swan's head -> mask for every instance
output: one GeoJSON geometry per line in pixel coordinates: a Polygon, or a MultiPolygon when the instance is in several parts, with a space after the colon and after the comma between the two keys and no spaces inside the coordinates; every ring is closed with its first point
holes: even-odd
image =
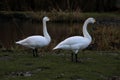
{"type": "Polygon", "coordinates": [[[43,20],[44,21],[48,21],[51,20],[47,17],[44,17],[43,20]]]}
{"type": "Polygon", "coordinates": [[[86,20],[90,23],[95,23],[97,21],[93,18],[89,18],[86,20]]]}

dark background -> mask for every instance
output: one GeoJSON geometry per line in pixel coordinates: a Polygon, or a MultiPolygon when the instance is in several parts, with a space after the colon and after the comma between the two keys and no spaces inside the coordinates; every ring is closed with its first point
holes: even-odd
{"type": "Polygon", "coordinates": [[[13,11],[50,11],[54,10],[61,11],[75,11],[77,10],[83,12],[106,12],[119,11],[120,9],[120,0],[0,0],[0,11],[10,11],[8,10],[13,11]]]}

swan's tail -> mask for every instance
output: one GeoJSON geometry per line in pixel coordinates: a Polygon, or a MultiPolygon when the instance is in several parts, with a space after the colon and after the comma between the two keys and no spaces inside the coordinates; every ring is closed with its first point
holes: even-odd
{"type": "Polygon", "coordinates": [[[22,44],[23,42],[23,40],[21,40],[14,43],[18,44],[22,44]]]}
{"type": "Polygon", "coordinates": [[[22,42],[18,41],[14,43],[19,44],[22,42]]]}
{"type": "Polygon", "coordinates": [[[57,46],[53,48],[53,50],[58,49],[62,49],[62,45],[58,44],[57,46]]]}
{"type": "Polygon", "coordinates": [[[64,43],[60,42],[62,43],[59,43],[55,48],[54,46],[53,50],[58,49],[64,49],[68,46],[64,45],[64,43]]]}
{"type": "Polygon", "coordinates": [[[58,49],[60,49],[59,43],[57,46],[53,48],[53,50],[58,49]]]}
{"type": "Polygon", "coordinates": [[[53,50],[58,49],[57,46],[53,48],[53,50]]]}

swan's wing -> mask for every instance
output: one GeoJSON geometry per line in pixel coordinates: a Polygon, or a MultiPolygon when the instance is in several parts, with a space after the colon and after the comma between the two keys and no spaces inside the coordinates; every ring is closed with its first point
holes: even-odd
{"type": "Polygon", "coordinates": [[[80,47],[85,45],[86,47],[89,43],[89,40],[88,39],[81,36],[72,36],[74,37],[70,37],[66,39],[61,42],[54,48],[53,49],[63,48],[64,49],[69,49],[71,47],[72,48],[76,48],[76,49],[80,48],[80,47]]]}
{"type": "Polygon", "coordinates": [[[31,47],[40,47],[44,46],[48,44],[48,42],[45,37],[41,36],[31,36],[29,37],[28,37],[24,39],[17,42],[16,43],[24,46],[31,47]]]}
{"type": "Polygon", "coordinates": [[[63,44],[67,45],[71,45],[81,43],[85,43],[86,41],[86,39],[84,37],[80,36],[72,36],[74,37],[70,37],[66,39],[59,43],[62,45],[65,45],[63,44]]]}

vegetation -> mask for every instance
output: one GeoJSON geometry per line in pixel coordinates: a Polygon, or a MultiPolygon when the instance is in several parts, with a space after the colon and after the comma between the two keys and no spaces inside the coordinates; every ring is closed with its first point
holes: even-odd
{"type": "Polygon", "coordinates": [[[54,0],[16,0],[18,1],[14,0],[1,0],[0,3],[0,11],[50,11],[56,9],[54,10],[61,11],[74,11],[78,10],[82,12],[102,12],[115,11],[119,9],[119,7],[117,7],[117,3],[119,6],[119,4],[118,0],[93,0],[89,1],[85,0],[74,0],[76,1],[72,0],[56,0],[58,1],[54,0]]]}
{"type": "MultiPolygon", "coordinates": [[[[83,24],[84,20],[89,17],[91,16],[95,18],[98,23],[94,24],[93,28],[91,28],[95,30],[89,30],[91,31],[90,34],[92,35],[93,39],[92,43],[89,47],[90,50],[102,50],[107,51],[107,50],[111,51],[115,51],[120,50],[120,45],[119,47],[120,41],[120,37],[118,35],[120,34],[119,27],[118,28],[119,24],[120,14],[116,13],[100,13],[102,14],[96,13],[88,13],[72,12],[58,12],[55,10],[51,12],[12,12],[4,11],[0,12],[0,21],[2,21],[7,20],[4,22],[11,20],[9,21],[13,20],[14,22],[14,23],[17,27],[19,24],[15,23],[17,21],[14,21],[16,19],[26,22],[30,20],[30,21],[34,21],[40,23],[43,17],[43,16],[48,15],[46,16],[50,17],[52,23],[70,23],[69,27],[70,26],[72,26],[71,23],[76,23],[78,22],[83,24]],[[95,26],[97,27],[94,27],[95,26]]],[[[59,32],[61,33],[57,35],[62,35],[61,38],[57,37],[58,36],[54,34],[53,28],[51,28],[48,30],[52,32],[49,33],[53,34],[52,41],[51,45],[45,49],[43,50],[51,51],[52,48],[62,40],[69,36],[81,34],[82,36],[82,28],[73,26],[73,27],[68,28],[68,32],[70,32],[66,34],[59,32]],[[76,32],[76,29],[80,30],[76,32]]],[[[13,40],[8,42],[9,48],[8,46],[9,49],[14,46],[13,45],[15,40],[13,40]]],[[[6,47],[5,43],[0,43],[1,47],[4,46],[5,49],[6,47]]],[[[62,28],[61,30],[65,32],[64,28],[63,30],[62,28]]],[[[36,22],[35,24],[37,24],[36,22]]]]}
{"type": "Polygon", "coordinates": [[[10,52],[4,52],[0,51],[0,78],[3,80],[39,80],[37,79],[44,80],[83,80],[119,80],[120,76],[120,53],[118,52],[97,52],[93,51],[91,52],[89,51],[79,52],[79,60],[83,61],[81,62],[83,63],[75,63],[70,61],[70,52],[65,51],[57,52],[59,51],[51,52],[41,52],[40,57],[34,58],[31,53],[32,52],[26,51],[16,50],[18,51],[10,52]]]}
{"type": "MultiPolygon", "coordinates": [[[[49,46],[41,49],[40,52],[40,57],[33,58],[32,53],[31,55],[32,51],[24,49],[20,47],[16,46],[13,45],[15,40],[12,39],[10,43],[7,38],[4,39],[9,46],[6,49],[6,45],[0,40],[0,78],[2,80],[53,80],[119,80],[120,78],[120,51],[119,53],[120,48],[119,43],[120,45],[120,35],[119,37],[120,31],[119,23],[120,17],[120,13],[115,10],[119,10],[119,9],[116,5],[118,0],[91,0],[91,2],[90,2],[86,0],[56,0],[5,0],[1,0],[0,3],[0,22],[3,23],[14,21],[10,23],[13,26],[19,26],[19,24],[17,24],[15,20],[22,23],[23,22],[32,21],[32,23],[37,22],[35,23],[40,23],[42,19],[45,15],[49,17],[53,23],[69,22],[70,24],[74,22],[83,22],[87,18],[92,16],[93,17],[99,22],[99,24],[95,24],[92,29],[94,30],[94,32],[90,32],[93,37],[93,41],[91,45],[88,47],[87,51],[79,52],[78,54],[79,60],[83,61],[81,62],[83,63],[75,63],[70,61],[70,51],[65,51],[61,50],[55,51],[51,51],[52,48],[60,41],[66,37],[78,34],[81,34],[81,31],[76,32],[77,27],[71,27],[67,30],[70,32],[65,35],[64,33],[59,33],[63,36],[59,39],[59,35],[56,39],[54,35],[52,38],[52,42],[53,41],[49,46]],[[100,14],[97,12],[108,12],[110,11],[115,11],[117,12],[111,13],[100,13],[100,14]],[[83,12],[90,12],[88,13],[81,13],[83,12]],[[96,12],[94,13],[89,13],[91,12],[96,12]],[[107,24],[110,22],[112,24],[107,24]]],[[[1,30],[4,29],[3,26],[1,30]]],[[[14,38],[13,35],[12,38],[14,38]]],[[[54,34],[55,36],[55,31],[54,34]]]]}
{"type": "Polygon", "coordinates": [[[111,19],[115,20],[119,20],[120,19],[120,15],[119,12],[109,13],[100,13],[100,14],[96,12],[92,13],[88,12],[86,13],[82,13],[78,11],[69,11],[71,12],[65,11],[58,11],[54,9],[55,10],[49,11],[51,12],[41,11],[36,11],[38,12],[32,11],[0,11],[0,17],[7,18],[7,19],[11,18],[12,19],[16,18],[20,19],[23,18],[23,20],[27,18],[30,19],[40,20],[45,16],[51,17],[49,18],[53,21],[51,22],[80,22],[82,21],[83,23],[84,19],[85,19],[89,17],[93,17],[99,20],[107,20],[105,19],[110,20],[108,19],[112,20],[111,19]]]}

